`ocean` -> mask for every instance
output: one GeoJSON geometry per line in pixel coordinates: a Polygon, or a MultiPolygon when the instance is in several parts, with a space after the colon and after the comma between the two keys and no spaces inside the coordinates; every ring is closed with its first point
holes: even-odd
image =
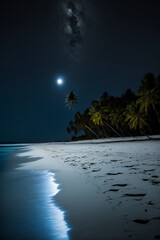
{"type": "Polygon", "coordinates": [[[18,164],[25,161],[15,155],[18,153],[25,150],[25,147],[19,147],[13,146],[11,147],[0,147],[0,239],[19,240],[35,239],[40,240],[40,239],[47,240],[60,240],[69,239],[69,232],[70,228],[65,220],[65,211],[55,202],[54,196],[60,191],[59,186],[56,182],[55,175],[54,173],[47,171],[24,171],[18,170],[18,164]]]}

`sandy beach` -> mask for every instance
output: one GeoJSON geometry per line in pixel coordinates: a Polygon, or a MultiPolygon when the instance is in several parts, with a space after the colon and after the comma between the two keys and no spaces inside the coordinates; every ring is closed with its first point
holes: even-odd
{"type": "Polygon", "coordinates": [[[83,239],[87,240],[94,239],[101,240],[105,239],[114,240],[121,240],[130,239],[143,240],[160,239],[160,178],[160,140],[148,140],[144,137],[135,139],[129,138],[123,139],[107,139],[87,141],[55,143],[31,144],[25,147],[25,151],[18,154],[19,157],[28,159],[28,163],[20,164],[17,170],[50,171],[55,173],[55,180],[59,185],[60,192],[53,197],[57,204],[65,211],[65,219],[70,229],[68,232],[69,239],[83,239]],[[30,162],[30,158],[36,159],[30,162]],[[143,141],[134,141],[136,140],[145,140],[143,141]]]}

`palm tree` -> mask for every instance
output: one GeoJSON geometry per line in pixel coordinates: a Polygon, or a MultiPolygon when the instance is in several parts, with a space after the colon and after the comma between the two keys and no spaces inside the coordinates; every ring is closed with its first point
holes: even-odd
{"type": "MultiPolygon", "coordinates": [[[[77,100],[78,100],[77,96],[73,93],[73,91],[69,93],[66,99],[66,103],[68,103],[65,105],[69,107],[70,110],[71,108],[73,105],[73,104],[77,104],[77,100]]],[[[90,131],[98,138],[100,138],[98,136],[88,125],[84,124],[86,128],[90,131]]],[[[76,115],[80,121],[81,118],[78,112],[77,111],[76,115]]]]}
{"type": "Polygon", "coordinates": [[[129,128],[132,129],[136,130],[139,129],[142,133],[142,134],[147,136],[150,140],[150,137],[145,134],[144,131],[144,127],[147,126],[146,116],[144,112],[140,112],[139,109],[135,103],[133,103],[129,105],[128,104],[124,113],[125,117],[126,115],[125,121],[128,122],[129,128]]]}
{"type": "Polygon", "coordinates": [[[66,106],[70,107],[69,108],[70,110],[73,104],[77,104],[77,102],[78,98],[76,96],[73,92],[72,90],[68,95],[65,101],[66,102],[66,106]]]}
{"type": "Polygon", "coordinates": [[[156,106],[160,104],[160,95],[159,82],[159,78],[158,76],[156,80],[155,76],[151,73],[147,73],[141,81],[141,85],[137,87],[138,92],[137,96],[139,97],[136,103],[140,106],[140,112],[144,112],[143,111],[147,114],[153,110],[155,111],[159,124],[160,122],[159,113],[156,106]]]}
{"type": "Polygon", "coordinates": [[[107,109],[105,108],[104,108],[99,111],[95,110],[97,109],[92,108],[89,110],[89,114],[91,117],[92,122],[96,125],[100,126],[104,126],[104,121],[107,120],[107,117],[105,113],[107,113],[107,109]]]}
{"type": "Polygon", "coordinates": [[[111,112],[109,114],[109,118],[111,122],[112,126],[115,126],[118,130],[119,128],[123,136],[124,136],[123,128],[124,124],[124,119],[123,110],[124,112],[123,107],[122,109],[119,105],[119,107],[117,107],[111,110],[111,112]]]}
{"type": "Polygon", "coordinates": [[[142,91],[137,94],[138,97],[139,95],[139,97],[136,102],[139,106],[140,104],[140,112],[144,112],[143,111],[147,114],[150,109],[153,109],[155,112],[157,116],[158,121],[160,124],[160,121],[156,105],[160,105],[160,92],[155,86],[153,89],[149,89],[145,91],[142,91]]]}
{"type": "Polygon", "coordinates": [[[96,125],[100,126],[104,126],[105,124],[114,131],[117,135],[121,137],[121,136],[111,125],[106,122],[108,120],[109,116],[109,112],[108,108],[104,106],[105,107],[101,106],[101,105],[99,101],[95,101],[92,103],[92,107],[89,111],[89,115],[91,116],[91,121],[96,125]]]}

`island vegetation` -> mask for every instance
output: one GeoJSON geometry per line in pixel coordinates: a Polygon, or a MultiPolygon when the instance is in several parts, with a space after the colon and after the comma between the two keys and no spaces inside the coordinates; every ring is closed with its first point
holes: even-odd
{"type": "MultiPolygon", "coordinates": [[[[75,134],[74,135],[71,140],[78,140],[98,138],[116,137],[139,136],[143,135],[147,136],[151,135],[160,134],[160,75],[156,77],[151,73],[147,73],[140,82],[140,84],[137,88],[137,93],[134,93],[131,89],[127,89],[125,93],[120,97],[111,96],[105,91],[99,99],[91,101],[91,107],[86,109],[83,113],[77,112],[75,113],[74,120],[70,122],[66,132],[75,134]]],[[[66,101],[66,105],[71,109],[73,105],[78,103],[78,99],[73,91],[68,94],[66,101]]]]}

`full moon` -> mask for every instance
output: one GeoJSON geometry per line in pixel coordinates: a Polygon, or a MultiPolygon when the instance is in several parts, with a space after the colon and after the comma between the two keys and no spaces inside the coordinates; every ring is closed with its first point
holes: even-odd
{"type": "Polygon", "coordinates": [[[59,78],[57,81],[58,85],[61,85],[63,82],[63,80],[59,78]]]}

